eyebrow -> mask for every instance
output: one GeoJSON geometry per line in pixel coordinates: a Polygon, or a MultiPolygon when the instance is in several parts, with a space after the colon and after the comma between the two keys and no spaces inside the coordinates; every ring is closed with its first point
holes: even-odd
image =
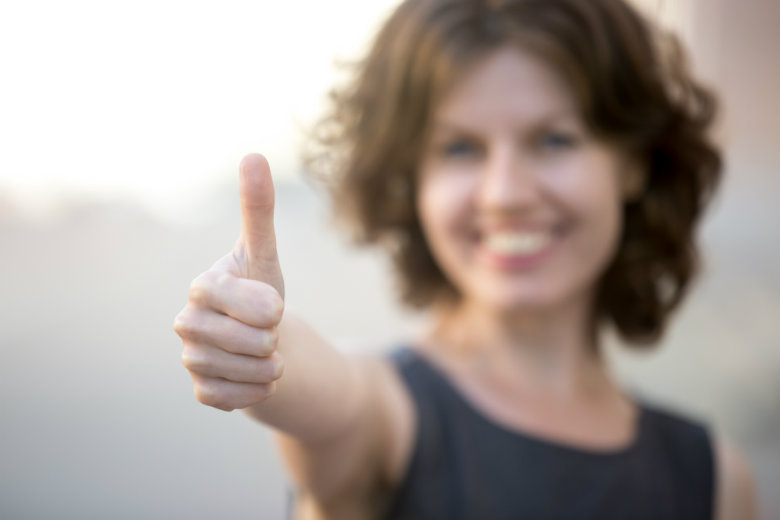
{"type": "MultiPolygon", "coordinates": [[[[580,120],[580,115],[576,110],[567,110],[555,112],[533,121],[531,126],[537,128],[547,126],[565,120],[573,120],[577,122],[580,120]]],[[[444,132],[466,134],[470,134],[474,132],[466,128],[462,124],[444,119],[434,120],[432,130],[436,132],[444,132]]]]}

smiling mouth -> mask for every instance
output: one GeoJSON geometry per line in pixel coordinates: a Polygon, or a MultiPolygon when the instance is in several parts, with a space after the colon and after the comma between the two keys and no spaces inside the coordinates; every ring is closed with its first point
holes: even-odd
{"type": "Polygon", "coordinates": [[[530,255],[540,252],[552,242],[552,236],[548,233],[521,231],[496,231],[485,236],[485,246],[491,251],[498,254],[514,256],[519,255],[530,255]]]}
{"type": "Polygon", "coordinates": [[[485,235],[483,244],[488,252],[501,257],[526,257],[535,255],[545,250],[549,247],[553,240],[552,234],[548,232],[503,230],[491,232],[485,235]]]}

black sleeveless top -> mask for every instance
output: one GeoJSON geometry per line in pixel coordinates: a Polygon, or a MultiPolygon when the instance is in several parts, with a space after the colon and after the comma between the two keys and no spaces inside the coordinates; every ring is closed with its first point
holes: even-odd
{"type": "Polygon", "coordinates": [[[553,443],[505,429],[481,414],[458,392],[440,371],[411,349],[404,348],[392,352],[391,357],[415,402],[418,425],[411,460],[404,479],[396,493],[386,518],[396,520],[611,519],[711,519],[713,510],[714,466],[710,436],[704,426],[641,403],[635,440],[626,448],[609,452],[593,452],[553,443]]]}

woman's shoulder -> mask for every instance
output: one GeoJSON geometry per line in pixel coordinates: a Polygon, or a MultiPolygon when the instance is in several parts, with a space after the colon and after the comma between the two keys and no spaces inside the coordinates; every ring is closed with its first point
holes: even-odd
{"type": "Polygon", "coordinates": [[[712,453],[712,438],[711,429],[707,420],[695,414],[688,412],[684,412],[673,406],[659,404],[640,398],[635,398],[637,405],[641,410],[648,428],[663,442],[669,444],[682,444],[681,449],[688,448],[690,444],[698,444],[712,453]]]}
{"type": "Polygon", "coordinates": [[[408,372],[414,370],[415,360],[413,354],[404,348],[396,348],[385,355],[365,361],[369,368],[370,377],[376,390],[375,405],[382,413],[382,443],[384,454],[381,465],[383,480],[391,489],[399,483],[408,464],[411,454],[416,426],[416,418],[414,400],[408,381],[408,372]]]}
{"type": "Polygon", "coordinates": [[[439,372],[433,368],[431,364],[417,348],[411,346],[401,345],[393,348],[385,353],[384,360],[387,369],[395,373],[395,381],[402,386],[406,395],[412,400],[417,401],[426,394],[426,390],[430,390],[430,385],[438,380],[440,376],[439,372]]]}
{"type": "Polygon", "coordinates": [[[715,517],[719,520],[742,519],[751,519],[757,517],[754,479],[750,467],[742,453],[728,440],[721,435],[714,434],[707,421],[693,414],[680,411],[672,407],[643,402],[641,406],[652,431],[669,456],[673,458],[681,472],[705,470],[710,476],[714,492],[715,517]]]}

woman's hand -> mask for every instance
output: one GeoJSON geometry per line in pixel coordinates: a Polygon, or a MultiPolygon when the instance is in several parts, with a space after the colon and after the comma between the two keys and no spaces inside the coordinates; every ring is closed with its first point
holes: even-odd
{"type": "Polygon", "coordinates": [[[232,252],[219,259],[213,267],[196,278],[191,284],[188,302],[175,319],[174,329],[183,341],[182,362],[191,374],[197,399],[204,404],[228,411],[247,407],[268,399],[275,391],[275,382],[283,373],[283,360],[276,350],[278,341],[277,325],[281,322],[284,306],[284,285],[277,254],[273,222],[274,194],[268,162],[260,155],[249,155],[243,159],[240,168],[240,193],[242,220],[241,234],[232,252]]]}
{"type": "Polygon", "coordinates": [[[413,407],[393,369],[387,363],[351,358],[340,353],[304,322],[288,315],[282,320],[284,305],[284,286],[276,250],[273,222],[274,194],[268,164],[261,155],[249,155],[241,162],[240,173],[242,232],[233,250],[192,282],[188,302],[175,321],[174,328],[183,341],[182,361],[192,376],[195,394],[200,402],[223,410],[244,409],[250,416],[277,430],[290,470],[313,503],[334,505],[341,518],[345,504],[353,518],[368,517],[378,489],[383,489],[392,468],[399,467],[406,451],[397,444],[402,441],[411,446],[413,407]],[[280,382],[283,354],[285,359],[285,376],[280,382]]]}

